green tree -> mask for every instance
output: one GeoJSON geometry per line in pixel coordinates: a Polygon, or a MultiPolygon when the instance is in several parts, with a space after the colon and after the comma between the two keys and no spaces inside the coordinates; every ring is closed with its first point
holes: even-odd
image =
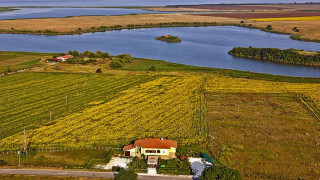
{"type": "Polygon", "coordinates": [[[108,58],[110,57],[109,53],[105,52],[102,54],[102,57],[103,59],[108,58]]]}
{"type": "Polygon", "coordinates": [[[138,174],[136,173],[132,170],[126,170],[122,168],[121,168],[118,174],[115,175],[115,179],[118,180],[137,180],[138,178],[138,174]]]}
{"type": "Polygon", "coordinates": [[[101,61],[103,53],[103,52],[99,50],[97,51],[96,52],[97,57],[99,57],[101,61]]]}
{"type": "Polygon", "coordinates": [[[273,30],[272,25],[267,25],[266,29],[268,30],[272,30],[272,28],[273,30]]]}
{"type": "Polygon", "coordinates": [[[241,180],[242,178],[241,174],[236,170],[228,168],[229,167],[218,165],[214,165],[208,168],[204,169],[201,175],[201,180],[215,180],[213,179],[220,180],[241,180]]]}
{"type": "Polygon", "coordinates": [[[119,60],[115,59],[116,60],[112,60],[110,64],[110,67],[113,69],[115,69],[123,67],[123,65],[119,60]]]}
{"type": "Polygon", "coordinates": [[[96,73],[102,73],[101,67],[100,69],[99,67],[96,71],[96,73]]]}

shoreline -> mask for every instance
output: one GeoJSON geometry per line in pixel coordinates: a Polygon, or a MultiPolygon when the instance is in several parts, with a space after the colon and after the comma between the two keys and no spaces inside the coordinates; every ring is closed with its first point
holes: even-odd
{"type": "MultiPolygon", "coordinates": [[[[247,71],[243,71],[234,69],[223,69],[211,67],[205,67],[189,65],[179,63],[175,63],[164,60],[160,60],[143,58],[139,58],[133,57],[134,61],[138,62],[142,62],[149,63],[147,69],[140,67],[136,69],[125,66],[116,70],[125,71],[139,71],[144,72],[148,70],[149,66],[153,65],[157,67],[165,65],[168,68],[157,68],[157,71],[162,72],[188,72],[195,73],[200,72],[219,75],[232,77],[239,78],[251,79],[271,81],[281,82],[302,83],[320,83],[320,77],[308,77],[290,76],[270,74],[247,71]]],[[[23,51],[0,51],[1,52],[24,53],[29,53],[23,51]]],[[[56,54],[54,53],[28,52],[30,53],[49,54],[56,54]]],[[[17,71],[12,71],[15,72],[17,71]]]]}
{"type": "MultiPolygon", "coordinates": [[[[219,26],[233,26],[246,28],[253,29],[258,29],[265,32],[280,34],[289,35],[292,40],[296,40],[300,41],[320,43],[320,39],[315,39],[305,38],[300,34],[295,34],[291,33],[272,30],[268,30],[268,29],[252,25],[253,24],[245,24],[230,22],[199,22],[196,21],[192,22],[173,22],[155,23],[137,24],[117,25],[111,26],[107,26],[93,27],[89,29],[83,29],[79,28],[79,30],[73,31],[61,32],[53,31],[48,29],[43,31],[38,30],[34,31],[30,30],[3,30],[5,29],[0,30],[0,34],[18,34],[41,35],[76,35],[88,33],[103,32],[116,30],[131,29],[155,28],[183,27],[196,27],[219,26]]],[[[36,18],[32,20],[49,19],[57,19],[55,18],[36,18]]],[[[68,17],[63,18],[84,17],[91,17],[89,16],[72,16],[68,17]]],[[[116,16],[122,16],[121,14],[116,16]]],[[[103,17],[105,16],[100,16],[103,17]]]]}

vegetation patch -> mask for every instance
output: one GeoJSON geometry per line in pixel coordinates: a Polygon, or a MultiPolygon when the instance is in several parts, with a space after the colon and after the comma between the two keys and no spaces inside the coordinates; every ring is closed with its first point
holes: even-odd
{"type": "Polygon", "coordinates": [[[181,40],[178,36],[168,35],[163,35],[165,36],[156,37],[155,39],[157,40],[169,42],[181,42],[181,40]]]}
{"type": "Polygon", "coordinates": [[[255,48],[251,47],[247,48],[243,47],[236,47],[229,51],[229,54],[234,55],[232,56],[247,58],[259,60],[263,60],[276,62],[289,64],[308,65],[313,65],[317,66],[320,65],[320,53],[318,52],[308,52],[301,50],[291,49],[287,49],[283,50],[275,48],[255,48]]]}

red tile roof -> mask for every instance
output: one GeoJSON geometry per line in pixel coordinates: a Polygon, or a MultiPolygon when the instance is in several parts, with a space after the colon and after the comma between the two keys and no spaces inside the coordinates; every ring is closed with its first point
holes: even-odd
{"type": "Polygon", "coordinates": [[[147,148],[154,148],[167,149],[171,149],[169,148],[173,147],[177,148],[177,142],[170,140],[162,139],[164,140],[158,139],[147,138],[145,139],[136,140],[134,143],[134,147],[139,145],[140,147],[147,148]]]}
{"type": "Polygon", "coordinates": [[[123,148],[123,151],[129,150],[134,148],[136,147],[132,144],[128,145],[123,148]]]}
{"type": "Polygon", "coordinates": [[[67,59],[73,57],[72,55],[64,55],[66,56],[61,56],[61,58],[67,59]]]}

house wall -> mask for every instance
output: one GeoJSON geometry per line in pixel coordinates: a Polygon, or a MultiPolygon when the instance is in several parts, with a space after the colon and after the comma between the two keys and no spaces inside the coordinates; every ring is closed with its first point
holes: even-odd
{"type": "Polygon", "coordinates": [[[160,156],[158,155],[163,156],[168,156],[169,154],[169,150],[171,149],[163,149],[149,148],[141,148],[141,154],[148,155],[156,155],[160,156]],[[160,153],[146,153],[146,150],[157,150],[155,151],[160,150],[160,153]]]}
{"type": "MultiPolygon", "coordinates": [[[[130,149],[126,151],[130,151],[130,156],[136,157],[134,156],[136,156],[136,152],[134,147],[133,149],[130,149]]],[[[125,156],[125,152],[124,150],[124,154],[125,156]]]]}

